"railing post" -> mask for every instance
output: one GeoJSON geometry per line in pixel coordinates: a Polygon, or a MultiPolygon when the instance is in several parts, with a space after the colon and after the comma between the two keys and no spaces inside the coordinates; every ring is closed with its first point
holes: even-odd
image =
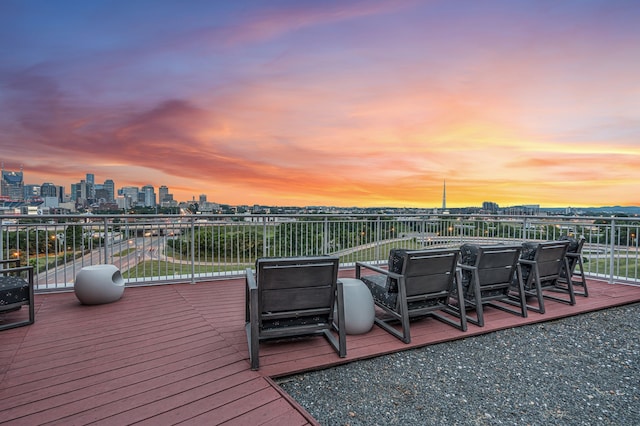
{"type": "Polygon", "coordinates": [[[267,232],[267,216],[265,216],[263,222],[263,247],[262,256],[266,258],[269,254],[268,255],[267,232]]]}
{"type": "Polygon", "coordinates": [[[195,284],[195,221],[193,216],[190,216],[191,239],[191,284],[195,284]]]}
{"type": "MultiPolygon", "coordinates": [[[[108,227],[107,229],[108,223],[108,219],[105,215],[103,222],[104,230],[104,241],[103,245],[104,257],[104,262],[100,262],[105,264],[109,263],[108,260],[108,247],[107,249],[108,243],[108,227]]],[[[65,251],[65,257],[66,255],[66,249],[65,251]]],[[[65,262],[66,264],[66,260],[65,258],[65,262]]]]}
{"type": "Polygon", "coordinates": [[[3,247],[4,235],[4,225],[0,219],[0,260],[4,260],[4,251],[3,247]]]}
{"type": "Polygon", "coordinates": [[[615,231],[616,225],[614,216],[611,219],[611,224],[610,251],[610,255],[609,264],[610,268],[609,277],[609,284],[613,284],[614,280],[614,276],[615,254],[615,238],[616,234],[615,231]]]}
{"type": "Polygon", "coordinates": [[[381,230],[382,224],[381,218],[378,214],[376,221],[376,240],[374,256],[374,260],[377,262],[380,258],[380,245],[382,233],[382,228],[381,230]]]}
{"type": "Polygon", "coordinates": [[[322,251],[325,255],[329,254],[329,225],[328,216],[324,216],[323,227],[323,244],[322,251]]]}

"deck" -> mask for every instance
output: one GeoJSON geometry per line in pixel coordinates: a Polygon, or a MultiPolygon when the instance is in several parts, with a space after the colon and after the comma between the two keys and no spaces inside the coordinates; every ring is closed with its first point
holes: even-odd
{"type": "MultiPolygon", "coordinates": [[[[586,312],[640,301],[640,287],[589,281],[590,298],[577,297],[577,306],[571,306],[549,301],[544,315],[531,312],[526,319],[491,308],[486,309],[486,326],[482,328],[470,325],[466,334],[433,319],[418,320],[412,324],[412,343],[408,346],[377,327],[367,334],[347,337],[348,357],[340,359],[324,339],[319,337],[287,343],[261,345],[261,370],[250,371],[244,324],[244,279],[197,283],[127,288],[124,297],[116,303],[96,306],[82,306],[71,292],[36,295],[36,324],[0,332],[0,422],[15,425],[53,424],[70,425],[99,424],[149,424],[308,425],[317,423],[306,411],[279,389],[272,378],[330,366],[422,346],[536,322],[547,321],[586,312]]],[[[340,276],[352,277],[354,270],[344,270],[340,276]]]]}

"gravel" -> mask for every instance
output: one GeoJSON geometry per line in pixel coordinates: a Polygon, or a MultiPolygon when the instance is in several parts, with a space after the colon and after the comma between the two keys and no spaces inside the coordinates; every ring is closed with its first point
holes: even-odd
{"type": "Polygon", "coordinates": [[[640,303],[575,316],[560,320],[524,326],[351,363],[341,366],[279,379],[278,383],[322,425],[634,425],[640,425],[640,303]]]}

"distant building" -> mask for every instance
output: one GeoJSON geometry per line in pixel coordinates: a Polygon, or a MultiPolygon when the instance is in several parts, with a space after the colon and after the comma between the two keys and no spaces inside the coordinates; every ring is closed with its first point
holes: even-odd
{"type": "Polygon", "coordinates": [[[159,187],[158,196],[159,202],[162,204],[169,196],[169,189],[166,185],[162,185],[159,187]]]}
{"type": "Polygon", "coordinates": [[[85,199],[94,200],[95,198],[95,175],[90,173],[87,173],[85,182],[86,188],[86,195],[85,199]]]}
{"type": "Polygon", "coordinates": [[[139,191],[138,187],[131,186],[127,186],[122,188],[118,190],[118,194],[122,196],[126,201],[118,201],[118,205],[122,208],[127,209],[134,207],[138,204],[138,197],[139,191]]]}
{"type": "Polygon", "coordinates": [[[58,190],[57,192],[60,203],[64,203],[66,201],[65,198],[66,197],[65,190],[64,186],[59,186],[61,185],[57,186],[58,190]]]}
{"type": "Polygon", "coordinates": [[[24,189],[23,172],[22,167],[19,172],[4,170],[4,165],[2,165],[0,187],[0,196],[8,197],[10,200],[20,201],[24,200],[24,189]]]}
{"type": "Polygon", "coordinates": [[[101,186],[96,186],[95,196],[94,199],[97,203],[101,204],[105,203],[109,203],[113,202],[111,195],[109,192],[109,190],[101,186]]]}
{"type": "Polygon", "coordinates": [[[71,197],[75,202],[78,207],[85,207],[88,203],[89,199],[89,195],[92,189],[88,184],[86,180],[82,180],[78,183],[71,185],[72,193],[71,197]]]}
{"type": "Polygon", "coordinates": [[[119,209],[127,210],[131,208],[131,198],[127,196],[118,196],[115,201],[119,209]]]}
{"type": "Polygon", "coordinates": [[[499,205],[497,203],[493,202],[485,201],[482,205],[482,211],[486,213],[490,213],[493,214],[497,213],[499,209],[499,205]]]}
{"type": "Polygon", "coordinates": [[[508,215],[540,215],[540,205],[520,205],[518,206],[514,206],[508,207],[504,209],[504,213],[508,215]]]}
{"type": "Polygon", "coordinates": [[[155,207],[157,203],[156,202],[156,196],[154,187],[151,185],[144,185],[146,186],[142,187],[141,193],[143,194],[144,206],[147,207],[155,207]]]}
{"type": "Polygon", "coordinates": [[[55,194],[54,196],[43,196],[44,203],[43,204],[42,208],[57,209],[60,205],[60,203],[58,198],[55,194]]]}
{"type": "Polygon", "coordinates": [[[53,197],[58,198],[58,188],[52,183],[44,182],[40,187],[40,196],[44,198],[47,197],[53,197]]]}
{"type": "Polygon", "coordinates": [[[30,184],[26,184],[24,185],[23,186],[23,199],[26,200],[37,198],[41,196],[41,186],[39,185],[30,184]]]}
{"type": "Polygon", "coordinates": [[[70,187],[70,198],[72,201],[76,201],[77,199],[79,188],[78,189],[79,184],[71,184],[70,187]]]}
{"type": "Polygon", "coordinates": [[[112,203],[115,199],[115,184],[113,180],[109,179],[105,180],[105,181],[103,185],[103,189],[107,191],[107,201],[112,203]]]}

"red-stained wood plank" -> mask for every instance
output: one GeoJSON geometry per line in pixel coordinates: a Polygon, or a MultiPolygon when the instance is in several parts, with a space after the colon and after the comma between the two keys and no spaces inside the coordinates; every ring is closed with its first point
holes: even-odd
{"type": "MultiPolygon", "coordinates": [[[[359,336],[347,336],[347,345],[348,353],[346,358],[341,359],[327,350],[323,350],[315,356],[309,356],[306,348],[301,347],[301,342],[288,343],[281,350],[270,352],[269,346],[261,345],[261,352],[265,346],[267,351],[263,360],[261,355],[261,371],[272,377],[279,377],[319,368],[315,365],[332,366],[358,359],[382,355],[399,351],[476,335],[532,323],[548,321],[604,308],[640,301],[640,287],[627,285],[610,284],[600,281],[589,280],[590,297],[576,296],[576,306],[548,300],[544,302],[548,312],[541,314],[530,311],[526,319],[491,307],[485,308],[485,327],[479,327],[469,323],[468,332],[463,332],[430,317],[412,322],[411,330],[412,340],[411,344],[406,344],[375,326],[370,333],[359,336]]],[[[314,338],[313,346],[322,342],[321,338],[314,338]]]]}
{"type": "MultiPolygon", "coordinates": [[[[271,378],[345,363],[422,346],[542,321],[547,321],[584,312],[640,301],[640,287],[612,284],[589,280],[590,298],[578,297],[575,306],[548,301],[546,315],[530,312],[526,319],[490,307],[485,310],[486,327],[470,325],[466,334],[432,318],[414,321],[411,328],[412,343],[407,345],[376,326],[369,333],[347,336],[348,356],[341,359],[323,337],[261,344],[260,371],[250,371],[244,326],[245,306],[244,278],[211,282],[127,288],[124,297],[116,303],[94,306],[82,306],[71,292],[36,295],[36,323],[30,326],[0,332],[0,419],[11,424],[128,424],[139,421],[150,424],[184,422],[194,424],[287,424],[296,425],[317,424],[303,408],[281,391],[271,378]]],[[[353,277],[353,270],[341,270],[340,276],[353,277]]]]}

